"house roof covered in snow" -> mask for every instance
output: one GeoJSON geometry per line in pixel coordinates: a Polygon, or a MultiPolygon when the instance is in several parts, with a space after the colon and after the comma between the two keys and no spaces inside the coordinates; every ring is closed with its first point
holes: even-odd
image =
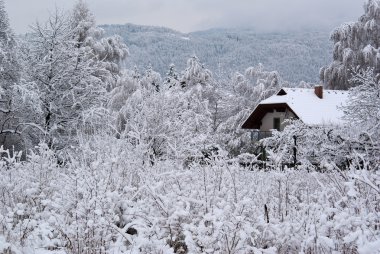
{"type": "Polygon", "coordinates": [[[260,122],[267,112],[270,112],[274,110],[280,111],[289,110],[301,120],[308,125],[340,125],[344,122],[343,117],[344,114],[341,107],[345,105],[348,99],[348,92],[339,90],[323,90],[322,86],[318,86],[313,89],[299,88],[282,88],[274,95],[260,102],[248,119],[243,125],[242,128],[247,129],[260,129],[260,122]],[[318,92],[318,88],[321,93],[320,98],[318,92]]]}

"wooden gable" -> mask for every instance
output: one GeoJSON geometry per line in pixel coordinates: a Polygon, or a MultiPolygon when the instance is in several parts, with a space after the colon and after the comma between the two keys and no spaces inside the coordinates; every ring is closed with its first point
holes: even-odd
{"type": "Polygon", "coordinates": [[[284,112],[287,110],[291,111],[291,112],[296,116],[298,120],[299,118],[295,112],[285,103],[278,103],[274,104],[259,104],[251,114],[247,120],[243,123],[242,128],[243,129],[260,129],[262,118],[268,113],[276,111],[279,112],[284,112]]]}

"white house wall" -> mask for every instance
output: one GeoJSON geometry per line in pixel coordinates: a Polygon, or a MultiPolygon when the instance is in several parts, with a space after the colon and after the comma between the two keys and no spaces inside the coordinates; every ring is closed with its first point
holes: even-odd
{"type": "Polygon", "coordinates": [[[290,119],[295,117],[295,115],[291,112],[290,111],[286,113],[284,112],[275,112],[267,113],[262,119],[262,124],[260,128],[260,131],[269,131],[273,129],[274,129],[273,123],[273,119],[276,118],[280,118],[280,124],[281,122],[280,128],[281,132],[283,130],[285,126],[283,122],[284,122],[285,118],[285,114],[287,114],[287,119],[290,119]]]}

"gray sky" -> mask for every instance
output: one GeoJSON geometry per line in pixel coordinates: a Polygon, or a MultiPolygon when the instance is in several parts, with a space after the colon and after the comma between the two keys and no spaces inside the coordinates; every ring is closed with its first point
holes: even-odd
{"type": "MultiPolygon", "coordinates": [[[[95,16],[98,24],[117,24],[132,23],[136,24],[164,26],[184,32],[224,27],[253,27],[262,31],[283,31],[293,28],[313,28],[317,27],[331,30],[343,22],[356,20],[363,12],[363,0],[86,0],[95,16]]],[[[23,33],[29,30],[28,26],[37,20],[44,21],[50,13],[57,7],[61,9],[70,9],[77,0],[5,0],[6,7],[9,15],[12,28],[18,33],[23,33]]]]}

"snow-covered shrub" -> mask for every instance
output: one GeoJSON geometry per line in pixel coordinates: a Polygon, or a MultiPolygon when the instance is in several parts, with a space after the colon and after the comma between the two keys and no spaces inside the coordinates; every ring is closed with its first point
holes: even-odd
{"type": "Polygon", "coordinates": [[[9,164],[9,158],[7,164],[0,162],[1,200],[2,204],[0,208],[2,220],[0,220],[2,233],[5,237],[6,241],[12,243],[17,243],[23,246],[32,246],[35,244],[48,248],[55,248],[60,246],[60,241],[57,236],[59,233],[52,228],[47,221],[54,220],[55,214],[52,203],[52,198],[59,188],[57,181],[58,167],[54,153],[48,148],[46,144],[42,144],[37,148],[37,152],[29,154],[28,163],[22,163],[16,160],[9,164]]]}
{"type": "Polygon", "coordinates": [[[159,160],[153,165],[141,159],[145,151],[131,144],[126,140],[99,134],[82,140],[78,149],[68,154],[69,160],[58,166],[54,153],[43,143],[24,163],[13,159],[12,164],[0,161],[0,238],[5,249],[10,249],[16,253],[20,251],[29,252],[39,249],[50,251],[59,250],[65,253],[121,253],[138,252],[161,253],[246,253],[263,251],[282,253],[302,252],[307,253],[358,252],[369,253],[379,247],[380,236],[378,214],[379,186],[380,176],[377,168],[369,168],[360,153],[352,161],[350,170],[338,171],[335,167],[323,173],[289,169],[265,172],[254,168],[250,171],[231,160],[222,152],[216,155],[206,164],[192,163],[187,170],[176,160],[159,160]]]}

